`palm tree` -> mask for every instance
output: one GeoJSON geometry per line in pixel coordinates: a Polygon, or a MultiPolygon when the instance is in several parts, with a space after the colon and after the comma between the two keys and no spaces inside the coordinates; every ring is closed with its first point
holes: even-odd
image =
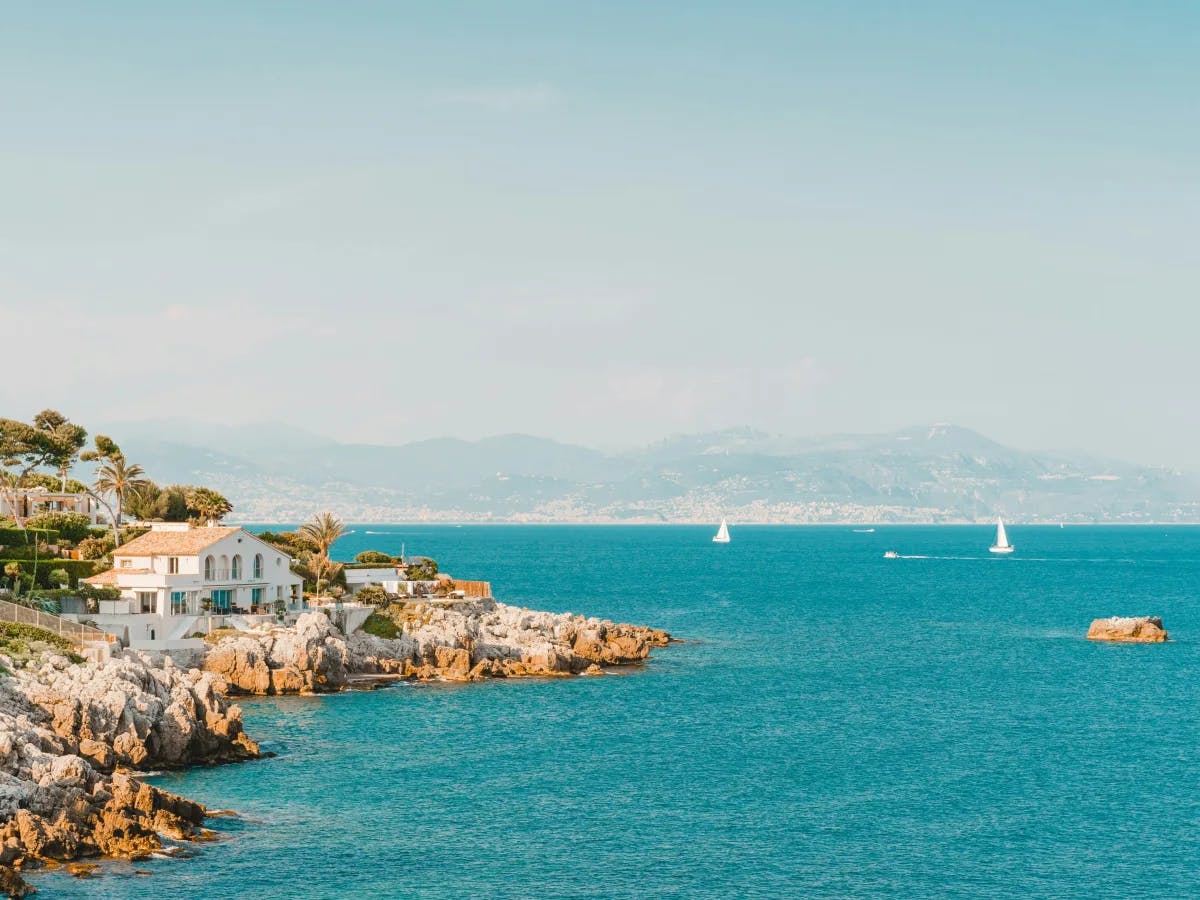
{"type": "Polygon", "coordinates": [[[104,494],[112,494],[116,502],[115,513],[111,515],[113,519],[114,543],[120,545],[120,532],[124,503],[126,496],[136,492],[148,483],[141,466],[129,463],[124,456],[119,453],[105,459],[97,468],[95,486],[97,492],[104,494]]]}
{"type": "Polygon", "coordinates": [[[233,509],[232,504],[221,494],[211,489],[203,487],[195,487],[187,490],[185,495],[187,507],[201,523],[211,523],[221,519],[233,509]]]}
{"type": "Polygon", "coordinates": [[[330,512],[323,512],[313,517],[313,519],[299,527],[298,533],[316,548],[315,560],[316,584],[316,592],[319,597],[321,593],[322,575],[331,568],[329,553],[332,546],[345,532],[344,522],[330,512]]]}

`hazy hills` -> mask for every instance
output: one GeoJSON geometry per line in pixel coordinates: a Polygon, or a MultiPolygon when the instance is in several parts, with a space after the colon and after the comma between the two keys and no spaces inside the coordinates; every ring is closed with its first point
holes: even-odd
{"type": "Polygon", "coordinates": [[[213,427],[171,422],[113,426],[110,430],[129,455],[160,482],[203,482],[224,491],[235,503],[237,520],[293,522],[320,509],[332,509],[351,521],[713,521],[722,514],[737,522],[901,522],[985,520],[1001,513],[1015,521],[1200,522],[1200,483],[1191,475],[1071,454],[1026,452],[1007,447],[967,429],[937,424],[885,434],[794,439],[743,429],[674,437],[632,452],[613,454],[524,435],[504,435],[473,442],[444,438],[393,446],[343,444],[286,426],[213,427]]]}

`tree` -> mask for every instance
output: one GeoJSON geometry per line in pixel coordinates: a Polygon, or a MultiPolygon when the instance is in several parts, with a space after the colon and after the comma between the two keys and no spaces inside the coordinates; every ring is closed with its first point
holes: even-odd
{"type": "Polygon", "coordinates": [[[330,512],[324,512],[315,516],[308,522],[300,526],[297,532],[300,536],[310,542],[316,548],[314,554],[314,569],[316,577],[316,594],[320,596],[322,583],[331,572],[330,548],[346,532],[343,521],[330,512]]]}
{"type": "Polygon", "coordinates": [[[27,479],[37,469],[50,463],[61,450],[51,433],[14,419],[0,418],[0,491],[6,499],[18,523],[22,525],[18,511],[20,491],[27,486],[27,479]]]}
{"type": "Polygon", "coordinates": [[[190,516],[186,498],[186,490],[178,485],[170,485],[161,490],[158,504],[161,518],[166,521],[175,522],[187,522],[190,516]]]}
{"type": "Polygon", "coordinates": [[[4,565],[4,575],[10,579],[14,593],[19,592],[19,580],[21,573],[21,567],[19,563],[15,562],[10,562],[4,565]]]}
{"type": "Polygon", "coordinates": [[[220,520],[232,510],[234,506],[222,495],[213,489],[202,487],[191,487],[186,490],[185,496],[188,509],[200,523],[211,523],[220,520]]]}
{"type": "Polygon", "coordinates": [[[69,419],[55,410],[46,409],[36,415],[33,423],[34,429],[46,436],[49,442],[46,463],[54,468],[60,479],[60,490],[66,491],[69,471],[79,457],[86,443],[87,431],[81,426],[71,423],[69,419]]]}
{"type": "Polygon", "coordinates": [[[139,465],[129,463],[121,453],[117,452],[106,459],[97,467],[95,486],[97,492],[107,495],[111,494],[115,499],[116,504],[113,526],[116,544],[120,543],[119,527],[123,516],[123,509],[126,497],[146,484],[143,468],[139,465]]]}
{"type": "Polygon", "coordinates": [[[115,545],[111,537],[89,537],[79,541],[78,550],[80,559],[89,560],[102,559],[115,549],[115,545]]]}
{"type": "Polygon", "coordinates": [[[358,590],[354,595],[354,599],[361,603],[379,606],[386,604],[389,600],[389,596],[385,590],[381,585],[373,584],[367,584],[358,590]]]}
{"type": "Polygon", "coordinates": [[[389,555],[380,551],[370,550],[359,552],[354,558],[356,562],[362,564],[378,564],[387,565],[393,563],[393,558],[389,555]]]}
{"type": "MultiPolygon", "coordinates": [[[[123,460],[124,456],[117,445],[107,435],[97,435],[94,439],[94,448],[81,453],[79,458],[83,461],[90,462],[94,461],[103,466],[119,458],[123,460]]],[[[120,525],[119,516],[97,485],[96,489],[87,489],[88,495],[94,499],[104,507],[109,516],[113,533],[114,546],[120,544],[120,525]]]]}
{"type": "Polygon", "coordinates": [[[46,511],[32,517],[27,521],[27,526],[36,529],[45,529],[57,531],[61,538],[72,543],[76,543],[89,537],[91,526],[89,517],[79,513],[60,511],[46,511]]]}
{"type": "Polygon", "coordinates": [[[147,479],[141,487],[130,493],[126,500],[125,510],[132,516],[140,520],[151,520],[163,518],[161,511],[165,501],[164,492],[152,481],[147,479]]]}

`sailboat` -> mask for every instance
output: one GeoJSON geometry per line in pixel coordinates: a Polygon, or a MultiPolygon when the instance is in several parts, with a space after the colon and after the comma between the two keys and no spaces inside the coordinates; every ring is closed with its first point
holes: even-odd
{"type": "Polygon", "coordinates": [[[720,524],[717,534],[712,539],[713,542],[720,543],[730,543],[730,537],[728,527],[725,518],[722,518],[720,524]]]}
{"type": "Polygon", "coordinates": [[[990,552],[996,554],[1011,554],[1015,548],[1009,544],[1002,519],[998,518],[997,531],[994,545],[989,548],[990,552]]]}

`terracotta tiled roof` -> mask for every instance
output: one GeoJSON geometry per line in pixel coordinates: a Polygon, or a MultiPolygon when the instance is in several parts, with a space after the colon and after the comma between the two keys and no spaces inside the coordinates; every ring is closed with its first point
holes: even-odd
{"type": "Polygon", "coordinates": [[[106,571],[84,579],[85,583],[95,586],[111,586],[117,583],[117,569],[110,569],[106,571]]]}
{"type": "Polygon", "coordinates": [[[113,553],[113,557],[134,556],[175,555],[183,556],[195,555],[207,547],[242,530],[238,527],[198,527],[183,531],[151,531],[136,538],[116,549],[113,553]]]}

